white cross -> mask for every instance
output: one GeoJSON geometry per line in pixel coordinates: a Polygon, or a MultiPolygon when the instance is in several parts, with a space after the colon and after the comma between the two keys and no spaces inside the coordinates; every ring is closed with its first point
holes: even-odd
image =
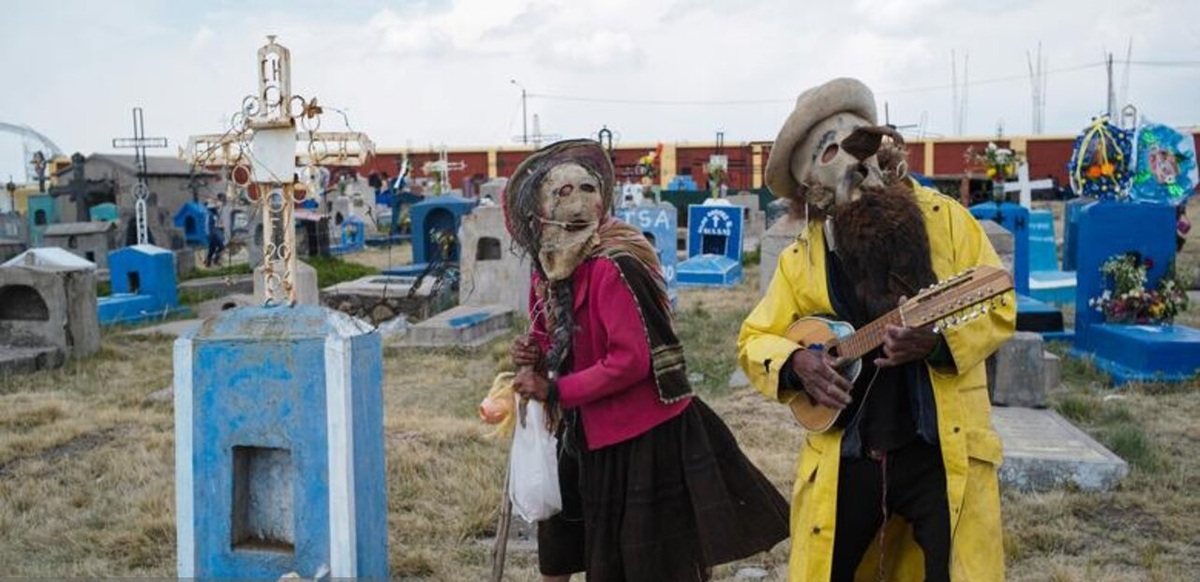
{"type": "Polygon", "coordinates": [[[1017,181],[1013,182],[1006,182],[1004,186],[1004,193],[1019,191],[1019,204],[1026,208],[1031,208],[1031,197],[1032,189],[1048,189],[1053,188],[1053,181],[1049,178],[1032,181],[1029,180],[1029,170],[1027,162],[1021,162],[1017,169],[1017,181]]]}
{"type": "Polygon", "coordinates": [[[441,150],[437,161],[427,162],[422,166],[422,171],[427,174],[436,174],[437,181],[434,186],[434,195],[439,196],[450,191],[450,187],[449,172],[465,170],[467,166],[461,161],[449,162],[447,149],[443,146],[441,150]]]}

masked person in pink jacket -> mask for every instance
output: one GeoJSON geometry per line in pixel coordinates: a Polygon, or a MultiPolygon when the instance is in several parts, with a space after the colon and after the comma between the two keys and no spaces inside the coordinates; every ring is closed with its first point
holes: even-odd
{"type": "Polygon", "coordinates": [[[709,579],[712,566],[768,550],[787,537],[788,507],[779,492],[741,452],[730,430],[693,392],[688,380],[682,347],[674,332],[664,279],[655,251],[639,230],[611,216],[615,176],[608,155],[595,140],[573,140],[556,143],[532,154],[516,170],[504,193],[505,222],[517,246],[532,258],[531,333],[515,340],[511,356],[521,368],[513,385],[518,393],[561,410],[559,466],[564,511],[538,524],[539,567],[546,580],[563,581],[582,571],[591,582],[654,581],[700,581],[709,579]]]}

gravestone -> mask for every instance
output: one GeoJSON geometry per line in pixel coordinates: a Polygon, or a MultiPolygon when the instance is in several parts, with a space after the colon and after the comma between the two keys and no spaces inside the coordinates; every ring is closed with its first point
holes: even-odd
{"type": "Polygon", "coordinates": [[[527,257],[519,255],[512,247],[512,240],[506,228],[503,210],[500,206],[485,207],[481,206],[462,218],[462,257],[458,301],[460,305],[504,305],[522,314],[527,314],[531,267],[527,257]]]}
{"type": "Polygon", "coordinates": [[[1078,284],[1075,303],[1075,342],[1072,354],[1092,358],[1099,368],[1111,374],[1117,386],[1133,381],[1186,381],[1200,369],[1200,331],[1181,325],[1145,325],[1106,323],[1104,314],[1089,305],[1089,301],[1100,296],[1106,288],[1105,276],[1100,272],[1101,265],[1113,256],[1133,251],[1153,260],[1154,266],[1148,270],[1146,288],[1152,290],[1175,256],[1175,210],[1172,206],[1107,202],[1096,202],[1081,209],[1079,222],[1078,284]]]}
{"type": "Polygon", "coordinates": [[[275,580],[285,572],[304,572],[307,578],[324,571],[336,578],[386,579],[388,534],[382,409],[382,349],[379,335],[362,322],[320,306],[239,308],[225,311],[186,332],[174,344],[178,576],[186,578],[254,578],[275,580]]]}
{"type": "Polygon", "coordinates": [[[1004,458],[998,474],[1001,484],[1023,491],[1042,492],[1061,487],[1074,487],[1084,491],[1107,491],[1116,485],[1128,472],[1128,464],[1053,411],[1014,407],[994,407],[991,414],[994,427],[1003,444],[1004,458]]]}
{"type": "Polygon", "coordinates": [[[509,332],[513,324],[513,308],[506,306],[494,304],[490,305],[461,305],[453,307],[409,327],[402,341],[405,346],[438,347],[450,346],[471,347],[479,347],[509,332]]]}
{"type": "Polygon", "coordinates": [[[352,215],[342,221],[341,225],[336,227],[338,245],[329,245],[329,252],[334,255],[338,255],[362,251],[365,247],[366,227],[362,219],[352,215]]]}
{"type": "Polygon", "coordinates": [[[744,192],[726,197],[729,202],[743,208],[743,252],[752,252],[758,249],[765,232],[765,213],[760,208],[760,199],[757,195],[744,192]]]}
{"type": "Polygon", "coordinates": [[[1043,344],[1042,336],[1032,332],[1018,331],[988,358],[987,373],[988,387],[992,403],[1000,406],[1041,407],[1046,406],[1047,385],[1043,344]]]}
{"type": "Polygon", "coordinates": [[[674,305],[678,296],[678,283],[677,279],[678,261],[676,238],[677,234],[678,210],[674,205],[667,203],[618,208],[615,212],[616,217],[640,229],[655,249],[667,284],[668,296],[674,305]]]}
{"type": "Polygon", "coordinates": [[[27,217],[29,222],[30,244],[35,246],[41,244],[45,229],[50,225],[59,222],[57,207],[54,200],[49,194],[30,195],[27,199],[27,217]]]}
{"type": "Polygon", "coordinates": [[[60,365],[64,357],[86,358],[100,349],[100,335],[96,304],[94,269],[38,265],[31,260],[24,264],[0,267],[0,371],[32,371],[60,365]]]}
{"type": "Polygon", "coordinates": [[[30,240],[29,224],[26,218],[21,215],[14,212],[0,213],[0,238],[23,243],[28,244],[30,240]]]}
{"type": "Polygon", "coordinates": [[[112,294],[98,299],[98,311],[101,324],[131,323],[156,318],[161,318],[182,311],[179,305],[175,274],[175,255],[172,251],[151,245],[133,245],[110,253],[109,260],[112,294]]]}
{"type": "Polygon", "coordinates": [[[201,204],[194,202],[188,202],[183,204],[173,217],[173,224],[183,232],[184,239],[189,246],[208,247],[208,210],[201,204]]]}
{"type": "MultiPolygon", "coordinates": [[[[761,245],[760,270],[759,288],[760,296],[765,294],[778,267],[780,256],[788,246],[795,242],[805,227],[805,222],[785,214],[773,223],[765,233],[761,245]]],[[[804,252],[804,248],[797,246],[794,252],[804,252]]]]}
{"type": "Polygon", "coordinates": [[[741,208],[719,199],[710,199],[701,205],[688,205],[688,259],[679,264],[677,276],[679,286],[707,286],[730,287],[742,282],[742,244],[743,214],[741,208]]]}
{"type": "Polygon", "coordinates": [[[321,302],[325,306],[378,325],[402,315],[408,321],[421,321],[449,308],[456,302],[449,286],[437,287],[435,279],[430,277],[420,279],[416,276],[373,275],[323,288],[321,292],[321,302]]]}
{"type": "Polygon", "coordinates": [[[1029,274],[1029,294],[1033,298],[1046,303],[1057,304],[1068,304],[1073,302],[1076,282],[1075,273],[1058,269],[1057,248],[1053,216],[1050,210],[1032,210],[1029,214],[1028,232],[1030,269],[1029,274]]]}
{"type": "Polygon", "coordinates": [[[461,247],[458,235],[462,219],[475,208],[477,201],[469,200],[453,195],[446,195],[428,198],[414,205],[410,209],[413,257],[411,266],[395,266],[383,272],[390,275],[417,275],[426,271],[430,263],[439,262],[458,262],[461,257],[461,247]]]}
{"type": "MultiPolygon", "coordinates": [[[[255,277],[264,307],[229,309],[187,332],[175,342],[176,505],[178,578],[235,578],[277,579],[286,572],[314,579],[388,578],[388,535],[382,411],[382,347],[379,335],[364,322],[319,306],[300,305],[305,289],[295,251],[295,211],[298,164],[311,176],[318,164],[359,165],[374,149],[364,134],[317,132],[316,102],[290,92],[290,52],[269,36],[257,57],[258,92],[245,98],[246,119],[229,133],[189,139],[190,161],[203,166],[232,151],[252,151],[251,166],[241,168],[261,195],[263,238],[271,249],[255,277]]],[[[312,297],[316,299],[315,273],[312,269],[312,297]]]]}
{"type": "Polygon", "coordinates": [[[116,222],[74,222],[48,225],[43,232],[43,245],[59,247],[91,262],[101,269],[108,269],[107,261],[108,253],[118,247],[117,236],[118,228],[116,222]]]}

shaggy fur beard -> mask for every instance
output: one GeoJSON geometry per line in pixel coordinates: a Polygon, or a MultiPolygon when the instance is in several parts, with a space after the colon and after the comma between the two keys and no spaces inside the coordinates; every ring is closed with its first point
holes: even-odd
{"type": "Polygon", "coordinates": [[[916,202],[911,183],[897,167],[902,158],[896,158],[894,149],[880,150],[879,159],[884,170],[886,187],[880,191],[866,191],[856,202],[835,206],[830,212],[838,255],[849,278],[856,282],[855,294],[867,308],[869,318],[875,319],[896,307],[901,296],[912,297],[922,288],[933,284],[937,280],[933,270],[928,236],[923,216],[916,202]]]}

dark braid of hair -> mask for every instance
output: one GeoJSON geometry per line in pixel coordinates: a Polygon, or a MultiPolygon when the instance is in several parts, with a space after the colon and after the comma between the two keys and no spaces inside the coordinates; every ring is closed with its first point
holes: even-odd
{"type": "Polygon", "coordinates": [[[550,289],[548,305],[549,310],[548,319],[552,324],[550,331],[551,344],[546,359],[547,369],[562,374],[569,358],[575,324],[573,310],[574,306],[573,287],[571,279],[550,282],[550,289]]]}

